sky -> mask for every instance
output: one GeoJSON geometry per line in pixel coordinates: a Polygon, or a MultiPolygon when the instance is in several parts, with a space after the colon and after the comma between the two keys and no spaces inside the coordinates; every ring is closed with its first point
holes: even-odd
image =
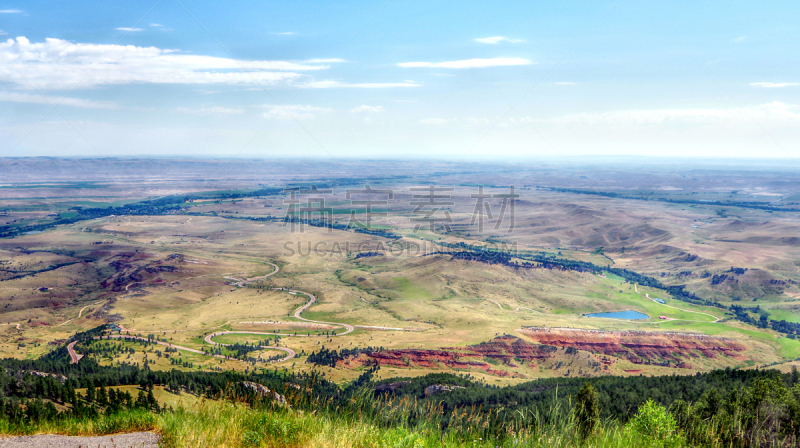
{"type": "Polygon", "coordinates": [[[524,160],[544,157],[622,155],[649,156],[797,158],[800,151],[800,2],[610,0],[606,1],[336,1],[314,0],[221,2],[202,0],[80,1],[0,1],[0,157],[53,156],[109,157],[122,156],[176,156],[262,158],[431,158],[461,160],[524,160]]]}

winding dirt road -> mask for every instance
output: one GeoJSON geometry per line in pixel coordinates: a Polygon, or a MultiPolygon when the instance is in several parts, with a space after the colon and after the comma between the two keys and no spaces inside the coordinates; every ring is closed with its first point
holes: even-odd
{"type": "MultiPolygon", "coordinates": [[[[317,321],[303,318],[300,314],[316,302],[316,298],[312,293],[284,288],[272,288],[275,290],[304,295],[309,298],[308,302],[295,310],[294,317],[305,322],[343,327],[346,331],[330,336],[342,336],[354,332],[354,326],[344,323],[317,321]]],[[[209,354],[202,351],[165,342],[149,339],[144,337],[118,334],[105,336],[109,338],[119,339],[130,338],[148,341],[171,348],[223,359],[235,359],[223,355],[209,354]]],[[[277,333],[242,331],[220,331],[208,335],[203,339],[209,344],[221,346],[227,346],[231,345],[212,341],[212,338],[226,334],[247,334],[288,337],[308,337],[312,335],[293,335],[285,333],[277,333]]],[[[228,277],[223,278],[235,281],[237,286],[244,287],[249,283],[269,277],[279,272],[279,268],[276,264],[269,262],[261,262],[273,266],[274,270],[266,275],[247,279],[228,277]]],[[[278,350],[288,353],[286,357],[271,362],[277,363],[287,361],[295,357],[296,353],[290,348],[275,346],[258,346],[263,349],[278,350]]],[[[74,364],[82,357],[75,353],[73,349],[75,341],[67,347],[74,364]]],[[[154,333],[165,331],[147,330],[154,333]]],[[[123,331],[131,331],[122,327],[123,331]]],[[[99,340],[102,337],[94,337],[99,340]]],[[[179,330],[168,330],[173,332],[179,330]]]]}
{"type": "MultiPolygon", "coordinates": [[[[274,290],[285,291],[292,293],[305,295],[309,297],[309,301],[294,312],[294,317],[300,320],[311,323],[340,326],[345,328],[344,332],[328,336],[328,337],[337,336],[342,336],[350,333],[354,331],[354,327],[348,324],[342,323],[318,321],[302,318],[301,313],[311,306],[316,301],[316,297],[312,294],[302,291],[283,288],[274,288],[274,290]]],[[[273,333],[263,332],[241,331],[226,331],[216,332],[206,336],[205,341],[210,344],[222,346],[230,345],[212,341],[213,337],[229,334],[244,334],[263,335],[287,337],[311,337],[314,335],[294,335],[286,333],[273,333]]],[[[265,349],[279,349],[288,350],[281,347],[271,346],[258,346],[265,349]]],[[[295,356],[293,350],[290,356],[277,362],[285,361],[295,356]]]]}
{"type": "MultiPolygon", "coordinates": [[[[705,323],[717,323],[721,321],[719,317],[706,313],[695,311],[683,309],[671,306],[664,303],[658,302],[653,298],[650,297],[648,293],[645,292],[645,297],[650,300],[662,306],[673,309],[686,312],[697,314],[705,315],[715,319],[713,322],[707,321],[703,321],[684,319],[668,318],[663,320],[652,322],[637,322],[629,321],[634,323],[649,324],[658,324],[669,321],[683,321],[705,323]]],[[[634,284],[634,288],[637,294],[638,293],[638,289],[636,284],[634,284]]]]}
{"type": "MultiPolygon", "coordinates": [[[[318,321],[305,318],[300,315],[316,302],[316,298],[313,294],[303,291],[285,288],[271,288],[278,291],[285,291],[292,294],[301,294],[308,297],[308,302],[296,309],[293,315],[298,320],[314,324],[330,325],[345,328],[343,332],[331,335],[326,335],[326,337],[344,336],[354,331],[355,327],[346,323],[318,321]]],[[[146,338],[141,336],[135,336],[118,334],[104,336],[108,338],[121,339],[129,338],[146,341],[172,348],[222,359],[236,359],[222,355],[210,354],[202,351],[165,342],[146,338]]],[[[294,337],[310,337],[314,335],[294,335],[286,333],[277,333],[227,330],[212,333],[204,337],[205,342],[213,345],[226,346],[231,345],[213,341],[214,337],[229,334],[247,334],[269,336],[294,337]]],[[[279,272],[279,268],[276,264],[269,262],[260,262],[262,263],[272,265],[274,269],[271,273],[261,276],[248,279],[243,279],[225,276],[224,278],[235,282],[236,287],[243,287],[250,283],[269,277],[279,272]]],[[[288,353],[286,357],[270,362],[275,363],[284,362],[296,357],[296,352],[286,347],[272,346],[258,346],[263,349],[278,350],[288,353]]],[[[74,352],[75,341],[67,347],[73,363],[77,363],[82,356],[74,352]]],[[[421,331],[417,329],[411,329],[371,326],[360,326],[360,328],[371,329],[413,331],[421,331]]],[[[190,330],[147,330],[152,333],[164,333],[190,330]]],[[[127,329],[120,324],[122,331],[136,331],[127,329]]],[[[93,339],[102,339],[99,335],[93,339]]],[[[496,304],[502,309],[499,303],[492,301],[496,304]]],[[[355,297],[360,297],[348,292],[355,297]]],[[[360,299],[366,302],[363,298],[360,299]]]]}
{"type": "MultiPolygon", "coordinates": [[[[501,310],[508,311],[512,311],[511,309],[505,310],[500,303],[494,300],[490,299],[483,299],[489,301],[497,305],[501,310]]],[[[538,311],[532,309],[527,307],[518,307],[513,311],[517,312],[521,310],[521,309],[525,309],[533,312],[537,312],[538,314],[538,311]]]]}
{"type": "Polygon", "coordinates": [[[711,314],[688,310],[675,307],[658,302],[650,297],[649,293],[645,293],[647,299],[649,299],[661,305],[662,306],[682,311],[709,316],[716,320],[712,322],[702,321],[696,321],[685,319],[667,319],[670,320],[678,320],[696,322],[700,322],[715,323],[720,322],[720,318],[711,314]]]}
{"type": "MultiPolygon", "coordinates": [[[[222,359],[235,360],[237,359],[222,355],[210,354],[199,350],[181,346],[165,342],[139,336],[123,335],[119,334],[117,335],[98,336],[93,339],[109,338],[120,339],[130,338],[140,340],[149,341],[153,343],[176,349],[218,358],[222,359]]],[[[286,347],[268,346],[263,346],[263,348],[283,351],[287,353],[287,356],[279,360],[273,362],[281,362],[289,360],[296,356],[296,353],[292,350],[286,347]]],[[[212,343],[218,345],[225,346],[228,344],[212,343]]],[[[71,345],[75,345],[74,341],[71,345]]]]}
{"type": "Polygon", "coordinates": [[[85,309],[91,306],[97,305],[101,303],[101,301],[96,302],[96,303],[84,306],[79,312],[78,316],[72,319],[70,319],[60,324],[59,326],[65,325],[65,324],[77,319],[81,318],[83,313],[85,309]]]}
{"type": "Polygon", "coordinates": [[[354,331],[354,327],[348,324],[331,322],[317,321],[312,320],[301,317],[301,313],[311,306],[316,301],[316,297],[309,293],[297,290],[291,290],[283,288],[276,288],[276,290],[280,290],[287,291],[291,293],[300,294],[306,295],[310,299],[307,303],[299,308],[294,312],[294,317],[300,320],[312,323],[334,325],[341,326],[347,329],[345,332],[337,334],[336,336],[341,336],[345,335],[354,331]]]}
{"type": "Polygon", "coordinates": [[[272,265],[274,269],[273,272],[267,274],[263,276],[246,279],[240,279],[232,277],[223,277],[227,279],[235,281],[237,286],[242,287],[249,283],[269,277],[275,274],[279,271],[279,267],[275,264],[270,262],[260,262],[262,263],[272,265]]]}
{"type": "MultiPolygon", "coordinates": [[[[245,331],[226,331],[210,334],[205,337],[205,341],[210,344],[215,345],[222,346],[226,347],[232,345],[212,341],[211,338],[225,334],[247,334],[266,335],[270,335],[273,333],[260,333],[245,331]]],[[[285,352],[289,355],[279,360],[271,362],[283,362],[293,358],[297,355],[295,352],[289,348],[276,346],[263,346],[258,346],[263,349],[267,349],[280,350],[285,352]]]]}

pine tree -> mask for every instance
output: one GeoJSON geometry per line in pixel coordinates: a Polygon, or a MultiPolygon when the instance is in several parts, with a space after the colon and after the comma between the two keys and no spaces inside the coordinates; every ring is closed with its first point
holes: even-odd
{"type": "Polygon", "coordinates": [[[599,417],[600,411],[599,400],[597,391],[592,385],[587,382],[580,390],[576,398],[576,404],[574,410],[574,415],[581,438],[586,439],[593,433],[599,422],[599,417]]]}
{"type": "Polygon", "coordinates": [[[90,403],[95,401],[95,392],[94,387],[90,385],[86,390],[86,401],[90,403]]]}
{"type": "Polygon", "coordinates": [[[148,399],[146,394],[143,390],[139,390],[138,396],[135,403],[136,407],[145,408],[149,407],[148,406],[148,399]]]}
{"type": "Polygon", "coordinates": [[[102,406],[107,406],[108,404],[108,396],[106,390],[102,385],[98,390],[96,396],[97,402],[102,406]]]}
{"type": "Polygon", "coordinates": [[[150,408],[151,409],[156,412],[160,412],[160,407],[157,400],[154,397],[152,388],[148,391],[147,398],[148,404],[150,408]]]}

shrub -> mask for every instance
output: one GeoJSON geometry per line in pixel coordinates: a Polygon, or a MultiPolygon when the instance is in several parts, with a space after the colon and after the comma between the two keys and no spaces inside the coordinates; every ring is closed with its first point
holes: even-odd
{"type": "Polygon", "coordinates": [[[662,442],[664,446],[669,446],[681,444],[682,437],[676,421],[670,413],[662,406],[650,399],[648,401],[640,406],[636,414],[629,422],[626,426],[629,430],[638,434],[652,442],[662,442]]]}

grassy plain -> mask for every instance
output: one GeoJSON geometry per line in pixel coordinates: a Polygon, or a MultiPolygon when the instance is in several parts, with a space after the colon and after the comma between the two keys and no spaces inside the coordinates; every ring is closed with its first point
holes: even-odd
{"type": "MultiPolygon", "coordinates": [[[[543,269],[522,269],[452,259],[448,254],[425,254],[444,249],[430,243],[513,244],[524,253],[539,253],[628,269],[656,277],[666,284],[686,284],[690,290],[728,305],[758,306],[774,319],[800,322],[794,301],[800,300],[796,260],[800,258],[800,244],[784,238],[800,230],[800,220],[791,214],[728,207],[724,218],[717,207],[627,200],[526,189],[516,210],[515,229],[487,227],[483,234],[468,226],[475,188],[456,175],[451,212],[455,225],[450,232],[422,230],[414,235],[407,195],[400,195],[370,227],[405,236],[396,244],[424,246],[426,250],[392,254],[392,238],[306,226],[298,233],[274,221],[249,221],[284,215],[283,196],[250,197],[234,200],[199,200],[185,204],[188,214],[153,216],[110,216],[0,241],[0,355],[24,358],[42,355],[74,333],[110,321],[119,322],[131,334],[154,335],[195,350],[208,346],[203,337],[218,330],[289,333],[280,342],[298,353],[369,346],[390,349],[438,349],[479,344],[504,333],[525,337],[516,331],[525,326],[566,327],[589,329],[694,332],[732,338],[748,347],[743,361],[726,358],[692,360],[693,369],[771,364],[800,356],[800,342],[735,322],[723,309],[679,302],[661,290],[633,285],[616,276],[543,269]],[[271,288],[293,288],[314,294],[318,301],[301,315],[312,320],[357,325],[350,335],[293,337],[322,332],[306,327],[292,315],[308,298],[271,288]],[[586,317],[587,312],[637,310],[651,318],[632,321],[586,317]],[[270,262],[280,266],[279,273],[240,287],[236,281],[264,276],[273,271],[270,262]],[[358,252],[379,251],[386,255],[355,259],[358,252]],[[748,269],[743,274],[730,271],[732,267],[748,269]],[[664,298],[665,305],[646,298],[664,298]],[[712,286],[713,277],[725,279],[712,286]]],[[[113,187],[111,198],[77,197],[57,201],[6,199],[23,213],[26,206],[68,214],[68,204],[117,206],[138,199],[113,187]]],[[[497,368],[531,377],[561,375],[586,365],[591,355],[583,351],[573,358],[559,351],[558,360],[535,367],[497,368]]],[[[338,380],[355,379],[362,367],[321,368],[309,365],[300,357],[276,366],[304,370],[317,369],[338,380]]],[[[203,368],[253,368],[240,361],[222,361],[183,351],[181,358],[203,368]]],[[[633,369],[645,374],[691,373],[656,365],[637,365],[621,359],[609,371],[620,374],[633,369]]],[[[382,376],[419,375],[431,369],[384,367],[382,376]]],[[[335,221],[346,222],[344,195],[337,191],[330,203],[336,207],[335,221]]],[[[225,343],[262,340],[263,336],[225,335],[214,340],[225,343]]],[[[470,371],[492,383],[519,380],[470,371]]],[[[145,355],[138,352],[130,357],[106,361],[142,362],[145,355]]],[[[152,368],[174,368],[166,359],[158,358],[152,368]]],[[[412,183],[399,183],[391,187],[404,192],[412,183]]],[[[489,193],[503,193],[503,188],[488,188],[489,193]]],[[[162,186],[161,194],[177,193],[162,186]]],[[[248,191],[240,186],[230,192],[248,191]]]]}

